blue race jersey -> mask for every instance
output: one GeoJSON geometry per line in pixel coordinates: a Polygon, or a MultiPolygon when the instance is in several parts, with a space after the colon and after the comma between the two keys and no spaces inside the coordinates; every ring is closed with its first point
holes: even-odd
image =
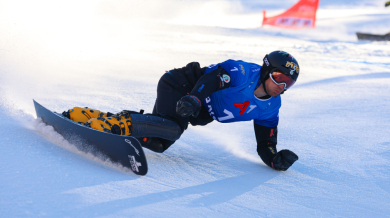
{"type": "MultiPolygon", "coordinates": [[[[279,109],[281,106],[281,100],[280,95],[266,99],[260,99],[255,96],[254,92],[259,83],[261,66],[256,64],[242,61],[229,60],[215,65],[211,65],[206,69],[205,74],[217,69],[219,65],[230,74],[230,87],[213,93],[205,99],[204,104],[213,119],[223,123],[254,120],[255,123],[267,127],[274,127],[278,125],[279,117],[279,109]]],[[[224,77],[225,81],[229,78],[224,77]]]]}

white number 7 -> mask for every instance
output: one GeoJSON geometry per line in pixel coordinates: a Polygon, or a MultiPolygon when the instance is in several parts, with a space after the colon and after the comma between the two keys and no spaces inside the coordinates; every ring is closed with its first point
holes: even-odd
{"type": "Polygon", "coordinates": [[[234,117],[233,113],[229,111],[226,109],[225,108],[223,112],[228,115],[224,117],[218,117],[218,120],[221,121],[228,120],[229,119],[233,119],[234,117]]]}

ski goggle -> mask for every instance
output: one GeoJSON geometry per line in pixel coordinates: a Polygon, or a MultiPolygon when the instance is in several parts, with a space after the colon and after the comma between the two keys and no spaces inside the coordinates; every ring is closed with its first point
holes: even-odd
{"type": "Polygon", "coordinates": [[[275,84],[280,85],[284,85],[284,89],[286,90],[290,88],[290,87],[294,85],[295,81],[290,77],[280,72],[275,71],[270,73],[270,77],[275,84]]]}

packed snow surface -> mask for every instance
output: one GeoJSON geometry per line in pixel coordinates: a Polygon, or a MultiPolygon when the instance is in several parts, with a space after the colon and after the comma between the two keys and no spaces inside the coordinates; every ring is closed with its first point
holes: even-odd
{"type": "Polygon", "coordinates": [[[273,1],[263,0],[222,1],[156,0],[134,1],[12,1],[0,0],[0,217],[390,217],[390,42],[358,41],[355,32],[382,34],[390,32],[390,8],[384,8],[385,0],[322,0],[317,14],[316,29],[290,30],[272,27],[261,27],[263,9],[270,16],[278,14],[295,4],[298,0],[273,1]],[[225,124],[214,122],[204,127],[190,127],[172,147],[161,155],[145,149],[149,170],[147,176],[138,176],[113,163],[102,161],[90,154],[82,153],[36,117],[32,98],[51,110],[61,112],[75,106],[95,108],[104,111],[117,112],[124,109],[152,111],[156,95],[156,85],[161,75],[167,70],[184,66],[194,60],[205,66],[231,59],[261,63],[264,55],[275,50],[289,51],[300,63],[301,74],[295,86],[282,95],[277,150],[290,149],[299,155],[299,160],[286,172],[273,171],[258,158],[252,122],[225,124]]]}

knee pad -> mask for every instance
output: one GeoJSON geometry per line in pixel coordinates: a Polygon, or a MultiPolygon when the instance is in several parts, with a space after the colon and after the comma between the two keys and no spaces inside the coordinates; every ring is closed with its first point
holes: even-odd
{"type": "Polygon", "coordinates": [[[92,128],[96,130],[119,135],[128,136],[132,134],[132,125],[130,117],[120,116],[112,116],[110,117],[105,117],[93,118],[86,122],[85,125],[92,128]]]}
{"type": "Polygon", "coordinates": [[[73,121],[84,125],[87,121],[93,118],[107,117],[107,113],[104,113],[98,110],[92,109],[87,107],[83,108],[79,107],[74,107],[74,108],[67,111],[64,111],[62,114],[73,121]]]}

